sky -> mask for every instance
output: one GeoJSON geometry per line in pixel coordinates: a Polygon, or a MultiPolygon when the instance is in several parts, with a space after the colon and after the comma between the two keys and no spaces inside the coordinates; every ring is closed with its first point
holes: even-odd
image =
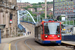
{"type": "MultiPolygon", "coordinates": [[[[33,3],[44,2],[45,0],[21,0],[21,2],[26,2],[33,3]]],[[[17,2],[20,2],[20,0],[17,0],[17,2]]],[[[48,1],[54,1],[52,0],[46,0],[48,1]]]]}

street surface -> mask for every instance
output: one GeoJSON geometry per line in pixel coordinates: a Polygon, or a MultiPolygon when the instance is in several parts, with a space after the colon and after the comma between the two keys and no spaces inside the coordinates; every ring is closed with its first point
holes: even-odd
{"type": "Polygon", "coordinates": [[[24,23],[20,23],[31,31],[31,32],[30,36],[27,36],[27,37],[16,40],[12,41],[11,44],[11,50],[73,50],[73,49],[65,46],[61,46],[60,44],[60,46],[56,44],[51,44],[43,45],[36,42],[35,43],[34,36],[34,26],[32,24],[24,23]]]}

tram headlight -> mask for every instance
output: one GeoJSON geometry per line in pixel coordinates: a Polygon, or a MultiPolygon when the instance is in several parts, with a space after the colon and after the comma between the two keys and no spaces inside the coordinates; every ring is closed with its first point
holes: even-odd
{"type": "Polygon", "coordinates": [[[46,38],[49,36],[45,35],[46,38]]]}
{"type": "Polygon", "coordinates": [[[60,37],[60,35],[57,36],[60,37]]]}

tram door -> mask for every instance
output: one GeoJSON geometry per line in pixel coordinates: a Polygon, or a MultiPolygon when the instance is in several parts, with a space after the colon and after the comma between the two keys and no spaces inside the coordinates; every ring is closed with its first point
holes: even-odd
{"type": "Polygon", "coordinates": [[[35,27],[35,38],[37,39],[41,39],[41,34],[43,34],[42,25],[41,25],[37,27],[35,27]]]}
{"type": "Polygon", "coordinates": [[[35,27],[35,38],[38,39],[38,27],[35,27]]]}

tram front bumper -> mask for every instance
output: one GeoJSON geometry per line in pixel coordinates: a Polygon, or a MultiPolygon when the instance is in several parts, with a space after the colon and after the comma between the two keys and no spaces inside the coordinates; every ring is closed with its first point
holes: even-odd
{"type": "Polygon", "coordinates": [[[42,41],[43,44],[54,43],[59,43],[60,45],[61,41],[42,41]]]}

